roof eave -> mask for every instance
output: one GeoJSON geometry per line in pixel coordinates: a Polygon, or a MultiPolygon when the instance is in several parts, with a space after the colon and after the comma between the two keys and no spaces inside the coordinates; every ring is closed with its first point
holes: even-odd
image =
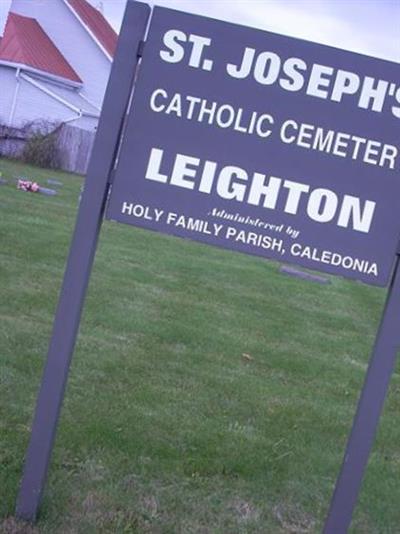
{"type": "Polygon", "coordinates": [[[110,62],[114,61],[112,56],[97,38],[90,28],[82,19],[69,3],[68,0],[63,0],[64,3],[73,14],[88,33],[94,41],[102,51],[110,62]]]}
{"type": "Polygon", "coordinates": [[[39,75],[46,78],[50,80],[67,86],[71,88],[79,89],[83,87],[83,82],[79,82],[75,81],[56,75],[50,73],[24,64],[0,59],[0,65],[1,65],[17,69],[22,69],[31,73],[39,75]]]}

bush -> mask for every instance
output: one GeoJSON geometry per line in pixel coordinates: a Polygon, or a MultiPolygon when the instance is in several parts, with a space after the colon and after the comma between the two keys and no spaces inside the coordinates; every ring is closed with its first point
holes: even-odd
{"type": "Polygon", "coordinates": [[[24,130],[28,139],[25,146],[22,154],[22,158],[24,162],[41,167],[56,169],[60,167],[60,155],[57,143],[58,131],[61,125],[43,121],[30,123],[24,126],[24,130]]]}

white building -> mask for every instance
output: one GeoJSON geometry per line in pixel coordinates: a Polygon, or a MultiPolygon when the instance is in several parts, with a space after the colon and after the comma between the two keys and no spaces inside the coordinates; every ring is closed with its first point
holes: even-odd
{"type": "Polygon", "coordinates": [[[0,42],[0,125],[4,125],[19,128],[34,121],[43,120],[53,123],[70,123],[83,129],[92,130],[96,128],[118,36],[100,12],[85,0],[5,0],[9,12],[0,42]]]}

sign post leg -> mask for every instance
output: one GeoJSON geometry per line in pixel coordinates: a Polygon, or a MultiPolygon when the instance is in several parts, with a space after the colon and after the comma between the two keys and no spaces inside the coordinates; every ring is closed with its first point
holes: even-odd
{"type": "Polygon", "coordinates": [[[350,525],[353,511],[357,500],[363,475],[373,443],[375,433],[388,389],[391,376],[395,365],[399,344],[400,312],[400,277],[399,256],[397,256],[396,263],[379,329],[377,335],[372,355],[347,446],[341,470],[336,485],[324,529],[324,534],[346,534],[350,525]]]}
{"type": "Polygon", "coordinates": [[[82,196],[53,327],[46,364],[38,397],[26,459],[16,507],[16,516],[22,520],[35,521],[45,483],[70,365],[80,321],[81,313],[95,253],[109,186],[109,177],[113,167],[124,118],[128,105],[138,61],[137,49],[144,36],[150,12],[148,5],[128,0],[126,11],[106,92],[101,116],[86,179],[84,192],[82,196]]]}

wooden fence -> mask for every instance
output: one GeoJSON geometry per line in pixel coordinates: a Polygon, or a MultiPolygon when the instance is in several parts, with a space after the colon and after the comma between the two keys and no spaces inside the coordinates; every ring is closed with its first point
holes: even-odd
{"type": "MultiPolygon", "coordinates": [[[[57,138],[56,145],[58,152],[59,168],[63,170],[84,175],[86,172],[94,141],[95,132],[86,130],[70,125],[64,124],[57,128],[57,138]]],[[[22,159],[25,146],[29,138],[29,133],[24,129],[18,129],[6,127],[0,125],[0,157],[2,156],[17,159],[22,159]]]]}
{"type": "Polygon", "coordinates": [[[87,168],[93,145],[95,134],[94,132],[86,130],[69,125],[63,125],[58,132],[57,145],[59,151],[60,167],[64,170],[81,174],[86,174],[87,168]]]}
{"type": "Polygon", "coordinates": [[[23,150],[25,146],[27,138],[25,132],[21,130],[0,125],[0,157],[4,156],[15,159],[20,159],[22,156],[23,150]]]}

